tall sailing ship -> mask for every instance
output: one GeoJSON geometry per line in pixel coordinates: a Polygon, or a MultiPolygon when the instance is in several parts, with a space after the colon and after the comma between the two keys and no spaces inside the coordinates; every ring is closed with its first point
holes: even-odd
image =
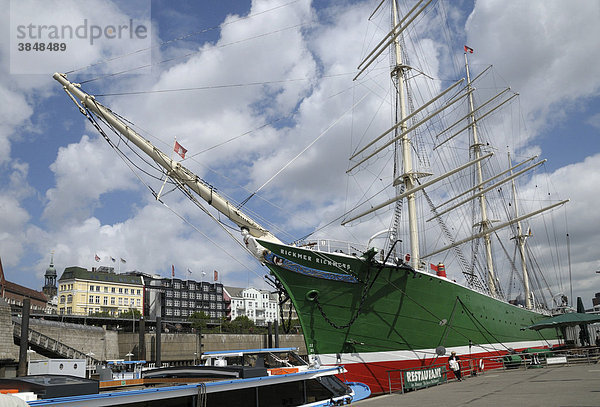
{"type": "Polygon", "coordinates": [[[506,219],[498,221],[490,208],[491,196],[504,188],[516,192],[515,179],[542,164],[535,157],[516,163],[508,159],[495,160],[497,155],[480,130],[482,122],[516,96],[507,88],[478,105],[474,96],[477,83],[486,71],[472,78],[467,60],[472,49],[464,47],[465,76],[430,99],[419,102],[414,91],[432,78],[411,65],[404,39],[410,25],[420,20],[431,7],[431,1],[422,0],[401,16],[395,1],[391,1],[391,29],[358,66],[357,80],[390,54],[394,113],[392,127],[357,149],[350,158],[349,173],[359,171],[387,150],[391,150],[392,197],[378,204],[366,199],[363,211],[360,206],[344,216],[343,225],[363,222],[376,211],[385,210],[391,213],[389,229],[374,234],[367,244],[347,244],[324,239],[286,244],[180,163],[172,159],[135,131],[127,122],[59,73],[54,75],[81,111],[112,144],[101,123],[127,139],[155,161],[186,195],[197,195],[239,227],[245,247],[268,269],[274,282],[291,301],[297,312],[311,361],[324,365],[345,365],[348,379],[367,383],[374,394],[388,389],[388,371],[439,363],[451,350],[477,358],[532,347],[549,347],[559,342],[555,330],[530,331],[522,329],[551,314],[552,305],[531,289],[525,241],[529,236],[522,223],[531,217],[563,205],[566,201],[558,201],[522,215],[513,194],[508,194],[512,203],[506,219]],[[519,259],[502,262],[502,267],[513,271],[518,263],[523,287],[523,303],[509,301],[501,285],[492,250],[495,238],[504,229],[511,231],[519,259]],[[458,282],[446,276],[445,266],[434,259],[442,259],[464,273],[464,281],[458,282]],[[464,153],[462,163],[448,155],[456,150],[464,153]],[[473,182],[470,187],[463,187],[465,178],[473,182]]]}

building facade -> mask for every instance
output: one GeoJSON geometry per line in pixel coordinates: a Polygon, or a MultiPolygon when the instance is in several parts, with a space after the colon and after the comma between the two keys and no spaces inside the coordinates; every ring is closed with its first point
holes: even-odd
{"type": "Polygon", "coordinates": [[[164,278],[156,275],[152,276],[143,273],[133,272],[141,276],[145,289],[144,313],[151,319],[161,316],[164,321],[187,321],[193,313],[202,311],[212,319],[216,321],[226,317],[226,306],[223,293],[223,287],[221,283],[200,282],[192,280],[185,280],[174,278],[164,278]]]}
{"type": "Polygon", "coordinates": [[[89,270],[79,267],[67,267],[58,281],[58,299],[57,310],[59,314],[76,315],[105,314],[111,316],[117,316],[125,312],[136,310],[141,314],[143,313],[143,285],[140,276],[125,274],[116,274],[113,267],[100,267],[89,270]]]}
{"type": "Polygon", "coordinates": [[[279,312],[277,295],[271,293],[267,290],[261,290],[251,287],[247,288],[229,287],[224,287],[229,303],[229,311],[228,319],[233,320],[240,316],[246,316],[258,326],[265,326],[270,322],[279,321],[279,312]]]}
{"type": "Polygon", "coordinates": [[[10,305],[12,312],[20,313],[22,310],[24,298],[30,298],[30,310],[34,313],[48,313],[52,312],[52,308],[48,301],[48,297],[42,292],[31,289],[6,280],[4,274],[1,259],[0,260],[0,296],[10,305]]]}

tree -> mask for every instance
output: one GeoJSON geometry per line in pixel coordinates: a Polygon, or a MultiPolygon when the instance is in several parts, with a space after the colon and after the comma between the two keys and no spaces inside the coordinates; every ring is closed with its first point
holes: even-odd
{"type": "Polygon", "coordinates": [[[229,324],[230,332],[233,333],[255,333],[256,327],[253,321],[246,316],[239,316],[229,324]]]}
{"type": "Polygon", "coordinates": [[[120,318],[132,318],[139,319],[140,315],[141,317],[141,313],[138,309],[132,308],[128,309],[130,310],[125,311],[121,311],[119,315],[120,318]]]}
{"type": "Polygon", "coordinates": [[[210,317],[205,312],[201,311],[197,312],[194,312],[188,319],[191,323],[192,328],[193,328],[200,331],[206,330],[209,320],[210,322],[210,317]]]}

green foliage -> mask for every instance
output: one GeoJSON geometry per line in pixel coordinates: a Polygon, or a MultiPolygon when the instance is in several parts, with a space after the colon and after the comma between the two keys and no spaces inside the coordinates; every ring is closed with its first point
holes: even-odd
{"type": "Polygon", "coordinates": [[[245,316],[238,316],[235,320],[231,321],[225,321],[222,323],[221,330],[224,333],[232,333],[241,334],[248,333],[255,334],[266,333],[267,329],[264,327],[257,327],[252,320],[245,316]]]}
{"type": "Polygon", "coordinates": [[[112,315],[107,311],[103,311],[101,312],[94,312],[89,314],[89,317],[112,317],[112,315]]]}
{"type": "Polygon", "coordinates": [[[141,313],[139,310],[135,309],[128,309],[130,310],[120,312],[119,316],[121,317],[119,318],[133,318],[138,319],[141,317],[141,313]]]}
{"type": "Polygon", "coordinates": [[[211,320],[209,316],[205,312],[201,311],[197,312],[194,312],[188,319],[191,323],[191,327],[197,330],[202,330],[203,332],[207,332],[206,328],[207,328],[208,324],[211,320]]]}

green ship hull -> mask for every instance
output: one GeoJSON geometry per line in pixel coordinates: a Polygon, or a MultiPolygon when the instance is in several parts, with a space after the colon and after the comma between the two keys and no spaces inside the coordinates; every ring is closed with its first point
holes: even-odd
{"type": "Polygon", "coordinates": [[[443,351],[447,358],[449,349],[479,357],[494,355],[499,356],[511,351],[531,347],[547,347],[558,343],[558,336],[554,329],[537,331],[522,329],[548,316],[513,305],[468,288],[447,278],[414,270],[406,264],[397,265],[374,260],[371,256],[362,256],[323,252],[257,240],[268,252],[265,256],[265,264],[282,284],[297,311],[310,357],[323,364],[343,364],[349,371],[350,379],[368,383],[374,393],[382,392],[388,380],[386,371],[430,364],[443,351]]]}

